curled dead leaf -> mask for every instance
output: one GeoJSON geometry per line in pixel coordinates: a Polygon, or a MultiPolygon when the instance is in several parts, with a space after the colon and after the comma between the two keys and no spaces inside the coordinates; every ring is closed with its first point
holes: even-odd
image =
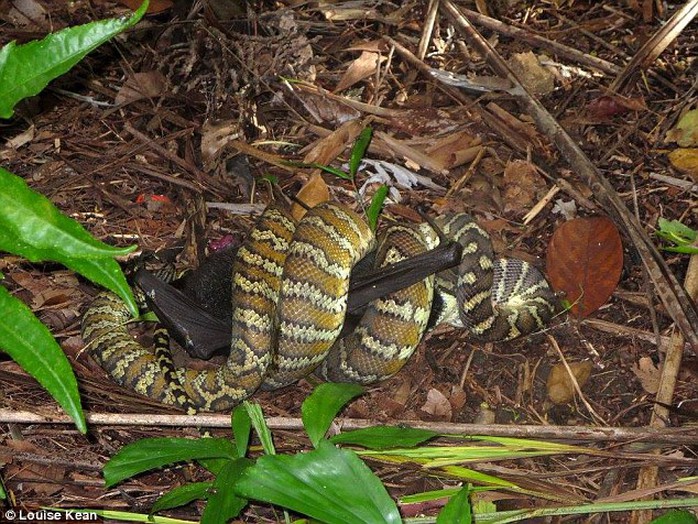
{"type": "Polygon", "coordinates": [[[565,298],[571,305],[570,312],[580,319],[588,316],[605,303],[614,291],[619,281],[623,265],[623,249],[620,235],[614,223],[607,217],[595,217],[574,219],[564,223],[555,231],[548,246],[546,264],[547,275],[554,289],[565,293],[565,298]]]}
{"type": "Polygon", "coordinates": [[[146,98],[150,98],[158,96],[164,92],[167,82],[167,80],[163,74],[158,71],[152,70],[153,71],[138,72],[128,78],[119,90],[115,98],[115,104],[122,105],[146,98]]]}
{"type": "MultiPolygon", "coordinates": [[[[311,208],[321,203],[328,201],[330,197],[328,187],[319,173],[314,173],[298,192],[296,198],[302,202],[308,207],[311,208]]],[[[301,205],[294,203],[290,212],[296,220],[300,220],[304,216],[306,209],[301,205]]]]}

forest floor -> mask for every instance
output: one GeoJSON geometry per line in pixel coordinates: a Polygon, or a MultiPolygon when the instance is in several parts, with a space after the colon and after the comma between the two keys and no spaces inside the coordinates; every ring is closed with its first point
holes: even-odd
{"type": "MultiPolygon", "coordinates": [[[[636,239],[609,203],[608,191],[592,184],[560,149],[558,139],[534,124],[536,117],[491,67],[492,60],[441,4],[430,18],[427,2],[249,2],[163,2],[133,29],[99,48],[2,123],[1,163],[107,244],[138,245],[142,252],[180,247],[177,265],[190,268],[221,243],[239,242],[254,221],[253,213],[272,200],[270,178],[289,196],[304,187],[328,189],[331,198],[361,209],[381,182],[392,187],[381,221],[423,221],[419,212],[434,216],[453,211],[470,212],[491,235],[498,254],[522,258],[545,270],[554,231],[574,217],[611,216],[600,234],[619,229],[623,252],[596,254],[590,264],[616,256],[617,268],[581,266],[599,280],[612,280],[609,297],[585,313],[559,314],[546,331],[506,343],[478,344],[456,328],[439,327],[428,335],[403,370],[387,381],[373,385],[341,414],[345,418],[440,428],[442,423],[511,425],[511,436],[537,436],[515,428],[539,426],[548,438],[571,438],[565,427],[686,428],[695,438],[698,406],[698,357],[682,339],[662,296],[662,288],[646,269],[636,239]],[[359,131],[369,124],[375,134],[366,156],[372,163],[352,182],[323,173],[324,186],[310,168],[288,168],[283,160],[342,166],[359,131]],[[562,354],[579,383],[580,392],[572,391],[562,354]],[[669,370],[663,365],[671,351],[684,357],[669,370]],[[550,393],[556,385],[570,390],[559,399],[550,393]],[[418,174],[408,180],[396,165],[418,174]],[[619,283],[602,273],[619,272],[619,283]]],[[[698,228],[698,160],[683,162],[668,154],[697,145],[676,130],[681,117],[696,105],[696,22],[671,37],[657,59],[643,47],[675,12],[657,11],[654,2],[508,2],[467,3],[466,16],[579,146],[654,245],[663,246],[656,234],[660,217],[698,228]]],[[[64,425],[19,423],[2,424],[0,453],[3,481],[21,506],[95,507],[146,512],[157,495],[177,484],[206,477],[204,472],[185,466],[158,471],[106,490],[99,475],[101,467],[121,446],[145,436],[197,435],[197,428],[113,424],[91,425],[86,436],[64,425]]],[[[0,258],[3,284],[32,308],[60,342],[78,376],[84,407],[89,413],[168,414],[173,410],[117,387],[90,358],[80,337],[80,313],[98,289],[60,266],[32,264],[10,256],[0,258]]],[[[580,502],[607,499],[653,484],[663,496],[681,495],[661,487],[696,472],[697,439],[642,441],[661,458],[657,478],[637,481],[652,460],[585,456],[475,464],[469,467],[580,502]]],[[[58,2],[33,0],[0,4],[0,43],[25,42],[61,28],[129,12],[123,5],[103,0],[58,2]]],[[[60,413],[52,399],[10,360],[0,362],[3,412],[60,413]]],[[[427,475],[419,468],[370,463],[394,496],[458,485],[454,479],[427,475]]],[[[266,416],[295,420],[313,384],[305,380],[281,391],[254,394],[266,416]]],[[[662,258],[680,283],[688,276],[689,256],[662,251],[662,258]]],[[[309,444],[296,428],[274,431],[281,449],[298,450],[309,444]]],[[[253,506],[240,518],[246,522],[275,522],[278,515],[264,506],[253,506]]],[[[579,435],[574,442],[609,451],[629,451],[628,440],[592,442],[579,435]]],[[[192,504],[168,514],[196,520],[202,507],[192,504]]],[[[498,507],[511,508],[544,503],[513,497],[498,507]]],[[[562,243],[570,250],[578,238],[562,243]]],[[[439,508],[419,508],[428,515],[439,508]]]]}

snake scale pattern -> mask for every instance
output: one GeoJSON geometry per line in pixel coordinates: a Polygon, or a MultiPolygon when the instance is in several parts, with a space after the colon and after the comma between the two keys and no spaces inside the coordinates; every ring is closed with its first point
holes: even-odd
{"type": "Polygon", "coordinates": [[[416,227],[395,224],[381,234],[378,243],[364,220],[349,208],[335,203],[325,203],[310,209],[297,225],[287,212],[274,205],[266,209],[239,250],[233,268],[231,351],[226,363],[215,369],[202,371],[174,366],[161,344],[154,350],[137,343],[126,329],[130,316],[125,304],[113,292],[100,292],[86,310],[82,322],[82,335],[93,356],[118,384],[166,404],[179,406],[190,412],[229,410],[260,388],[276,390],[314,372],[326,380],[363,383],[380,381],[398,372],[417,347],[429,325],[446,323],[469,330],[470,336],[481,341],[505,341],[543,328],[555,312],[556,299],[542,274],[526,262],[515,259],[495,259],[489,236],[467,214],[456,214],[435,221],[442,233],[463,245],[463,255],[459,267],[443,272],[370,303],[354,332],[337,341],[344,321],[350,274],[355,264],[377,245],[376,264],[382,267],[414,256],[438,245],[439,235],[427,223],[416,227]],[[434,314],[435,293],[440,306],[434,314]]]}

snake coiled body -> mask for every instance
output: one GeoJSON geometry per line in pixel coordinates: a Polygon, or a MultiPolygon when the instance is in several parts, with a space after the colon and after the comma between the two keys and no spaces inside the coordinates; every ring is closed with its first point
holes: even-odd
{"type": "MultiPolygon", "coordinates": [[[[555,298],[542,275],[526,262],[511,259],[495,260],[489,236],[468,215],[458,214],[436,221],[443,233],[463,245],[463,256],[459,267],[426,279],[371,303],[353,333],[337,341],[344,321],[351,268],[377,243],[369,227],[356,213],[339,204],[326,203],[309,210],[298,224],[281,208],[268,206],[239,251],[232,269],[232,318],[231,351],[226,363],[215,369],[202,371],[173,367],[166,354],[139,345],[129,334],[126,324],[130,316],[123,301],[110,292],[99,293],[83,315],[82,334],[94,357],[117,383],[164,403],[184,407],[191,411],[227,411],[259,388],[273,389],[285,386],[313,372],[328,380],[367,383],[383,380],[396,373],[413,354],[429,324],[446,323],[465,328],[478,340],[508,340],[544,327],[555,311],[555,298]],[[433,311],[435,292],[439,298],[439,313],[433,311]]],[[[399,225],[388,228],[378,242],[376,264],[389,265],[435,248],[440,239],[432,227],[399,225]]]]}

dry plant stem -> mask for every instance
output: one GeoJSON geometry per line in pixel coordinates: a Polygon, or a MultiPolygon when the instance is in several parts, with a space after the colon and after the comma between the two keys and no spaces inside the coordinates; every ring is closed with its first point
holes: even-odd
{"type": "MultiPolygon", "coordinates": [[[[657,344],[657,339],[654,333],[624,325],[614,323],[600,319],[587,318],[583,320],[582,325],[595,329],[602,332],[611,334],[615,336],[620,336],[633,338],[645,341],[653,344],[657,344]]],[[[660,341],[660,350],[664,351],[670,344],[671,338],[667,336],[661,336],[660,341]]]]}
{"type": "Polygon", "coordinates": [[[477,25],[484,27],[490,30],[540,48],[546,49],[558,55],[568,59],[609,74],[617,74],[622,70],[617,65],[599,58],[588,55],[575,49],[532,33],[527,30],[508,25],[500,21],[474,11],[459,7],[460,11],[477,25]]]}
{"type": "Polygon", "coordinates": [[[656,59],[693,19],[698,13],[698,0],[689,0],[678,10],[674,14],[637,52],[622,71],[614,80],[608,88],[612,91],[617,92],[621,91],[626,83],[629,82],[636,73],[649,67],[656,59]]]}
{"type": "Polygon", "coordinates": [[[571,381],[576,393],[594,419],[599,423],[607,424],[607,422],[595,411],[582,392],[577,380],[561,350],[555,338],[549,335],[546,335],[551,344],[558,354],[568,374],[569,380],[571,381]]]}
{"type": "Polygon", "coordinates": [[[606,207],[617,225],[627,233],[641,257],[648,272],[666,309],[694,350],[698,350],[698,313],[695,307],[640,224],[631,213],[608,181],[594,166],[581,149],[537,99],[530,95],[504,61],[492,47],[460,12],[450,0],[442,0],[442,5],[471,45],[486,58],[491,67],[515,86],[511,92],[521,105],[523,110],[533,118],[539,130],[546,135],[556,145],[567,162],[592,190],[598,201],[606,207]]]}
{"type": "MultiPolygon", "coordinates": [[[[389,422],[391,425],[425,429],[442,434],[469,436],[480,435],[531,438],[586,442],[634,442],[639,441],[659,445],[667,445],[696,444],[695,428],[643,428],[564,426],[513,425],[495,424],[467,424],[397,420],[389,422]]],[[[181,427],[230,428],[230,414],[202,414],[198,415],[89,413],[85,416],[89,425],[159,427],[181,427]]],[[[74,421],[65,415],[45,416],[30,412],[7,409],[0,409],[0,423],[31,424],[61,424],[72,425],[74,421]]],[[[277,417],[269,417],[265,419],[271,430],[303,430],[301,418],[277,417]]],[[[346,431],[376,426],[376,420],[360,419],[340,419],[336,421],[341,430],[346,431]]]]}
{"type": "Polygon", "coordinates": [[[417,56],[420,60],[424,60],[429,44],[431,40],[438,11],[439,0],[430,0],[427,10],[425,25],[419,42],[417,56]]]}
{"type": "MultiPolygon", "coordinates": [[[[684,345],[684,338],[681,333],[677,331],[671,337],[661,369],[658,390],[655,398],[657,402],[670,405],[672,401],[678,373],[680,369],[684,345]]],[[[698,299],[698,255],[691,255],[684,284],[687,292],[694,299],[698,299]]],[[[637,490],[650,489],[657,485],[659,471],[657,465],[650,465],[642,468],[639,473],[637,484],[637,490]]],[[[650,428],[664,428],[669,415],[668,409],[660,404],[655,404],[650,422],[650,428]]],[[[638,511],[633,514],[631,522],[648,522],[652,517],[652,511],[638,511]]]]}
{"type": "MultiPolygon", "coordinates": [[[[207,178],[197,167],[171,152],[159,144],[154,139],[143,134],[127,122],[123,128],[144,144],[147,144],[150,149],[154,150],[157,154],[170,161],[194,176],[196,180],[201,180],[207,178]]],[[[196,191],[201,191],[197,187],[196,191]]]]}

